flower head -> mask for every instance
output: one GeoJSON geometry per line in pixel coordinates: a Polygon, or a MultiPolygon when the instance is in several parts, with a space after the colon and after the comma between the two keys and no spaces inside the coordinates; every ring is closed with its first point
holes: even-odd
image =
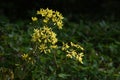
{"type": "Polygon", "coordinates": [[[70,45],[67,44],[69,43],[63,43],[62,50],[66,52],[67,54],[65,55],[69,58],[73,58],[77,60],[81,63],[83,63],[82,58],[84,56],[83,52],[80,51],[84,49],[79,45],[78,44],[74,44],[72,41],[70,45]]]}
{"type": "Polygon", "coordinates": [[[32,17],[32,19],[31,17],[32,21],[37,21],[39,19],[36,17],[32,17]]]}
{"type": "Polygon", "coordinates": [[[41,15],[43,18],[43,22],[47,24],[48,23],[50,22],[53,23],[53,24],[58,26],[58,29],[62,29],[63,23],[63,21],[62,21],[64,17],[63,17],[61,13],[57,11],[53,11],[53,10],[46,8],[48,9],[39,9],[41,10],[37,11],[37,15],[41,15]]]}
{"type": "Polygon", "coordinates": [[[48,53],[46,52],[50,53],[51,52],[50,49],[57,48],[57,46],[55,45],[57,42],[58,41],[56,37],[57,36],[56,33],[53,32],[52,29],[46,26],[43,27],[39,29],[34,29],[34,32],[32,36],[32,40],[33,42],[37,42],[39,44],[39,48],[40,52],[41,52],[48,53]]]}

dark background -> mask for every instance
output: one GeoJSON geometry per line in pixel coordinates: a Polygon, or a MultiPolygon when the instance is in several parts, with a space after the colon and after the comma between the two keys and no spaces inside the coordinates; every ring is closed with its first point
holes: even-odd
{"type": "Polygon", "coordinates": [[[110,18],[119,19],[120,15],[119,16],[120,10],[120,0],[1,0],[0,3],[0,15],[4,15],[10,18],[11,19],[15,20],[16,18],[25,19],[31,16],[33,11],[35,11],[41,8],[48,8],[46,7],[62,12],[63,15],[71,19],[74,18],[81,17],[85,18],[94,19],[107,18],[105,17],[110,18]]]}

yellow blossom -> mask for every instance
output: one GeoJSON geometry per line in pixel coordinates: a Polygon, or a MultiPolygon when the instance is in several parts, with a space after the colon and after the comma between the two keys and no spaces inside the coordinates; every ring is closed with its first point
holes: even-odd
{"type": "Polygon", "coordinates": [[[39,29],[34,29],[34,32],[32,36],[32,41],[35,42],[38,40],[39,42],[40,40],[39,41],[40,36],[40,32],[39,29]]]}
{"type": "Polygon", "coordinates": [[[83,64],[82,58],[83,59],[82,57],[84,56],[83,53],[81,53],[77,55],[76,58],[79,62],[83,64]]]}
{"type": "Polygon", "coordinates": [[[39,10],[41,11],[37,11],[38,16],[39,15],[46,16],[47,13],[46,10],[42,9],[39,10]]]}
{"type": "Polygon", "coordinates": [[[49,18],[45,17],[47,18],[43,19],[43,22],[46,23],[49,21],[49,18]]]}
{"type": "Polygon", "coordinates": [[[23,60],[26,60],[28,58],[28,54],[23,54],[22,57],[23,60]]]}
{"type": "Polygon", "coordinates": [[[48,9],[42,9],[44,8],[40,9],[41,10],[37,11],[37,14],[42,16],[43,17],[43,21],[44,23],[48,23],[49,21],[53,21],[50,23],[54,23],[53,24],[58,26],[58,29],[62,29],[63,23],[62,19],[63,21],[63,17],[61,13],[57,11],[53,11],[53,10],[46,8],[48,9]]]}
{"type": "Polygon", "coordinates": [[[62,50],[67,50],[70,46],[66,43],[63,42],[62,50]]]}
{"type": "Polygon", "coordinates": [[[72,50],[71,53],[72,56],[75,57],[77,56],[77,52],[74,50],[72,50]]]}
{"type": "Polygon", "coordinates": [[[48,12],[47,17],[50,18],[52,17],[54,11],[50,10],[48,10],[48,12]]]}
{"type": "Polygon", "coordinates": [[[80,45],[76,44],[75,45],[72,41],[69,46],[68,44],[63,42],[62,50],[66,52],[67,54],[66,55],[68,58],[72,58],[80,62],[81,63],[83,63],[82,58],[84,56],[82,51],[81,50],[83,50],[80,45]],[[80,51],[78,50],[79,48],[80,50],[80,51]]]}
{"type": "Polygon", "coordinates": [[[34,32],[32,36],[32,40],[33,42],[37,42],[39,46],[38,49],[41,51],[39,52],[50,53],[52,48],[56,48],[57,46],[54,45],[58,42],[56,41],[58,41],[56,37],[57,36],[56,33],[53,32],[52,29],[46,26],[41,27],[43,28],[38,29],[34,29],[34,32]]]}
{"type": "Polygon", "coordinates": [[[75,50],[71,49],[68,51],[69,50],[65,51],[70,55],[75,58],[77,54],[77,52],[75,50]]]}
{"type": "Polygon", "coordinates": [[[70,54],[65,55],[70,58],[72,58],[72,55],[70,54]]]}
{"type": "Polygon", "coordinates": [[[36,17],[32,17],[32,21],[37,21],[39,19],[36,17]]]}
{"type": "Polygon", "coordinates": [[[62,21],[57,21],[58,28],[61,29],[62,29],[63,23],[62,25],[62,21]]]}
{"type": "Polygon", "coordinates": [[[72,42],[71,41],[71,46],[78,48],[82,50],[84,50],[84,48],[77,44],[75,44],[72,42]]]}
{"type": "Polygon", "coordinates": [[[60,12],[56,11],[56,15],[60,18],[58,19],[63,19],[62,13],[61,15],[60,12]]]}
{"type": "Polygon", "coordinates": [[[46,53],[47,46],[45,44],[41,44],[39,47],[40,51],[46,53]]]}
{"type": "MultiPolygon", "coordinates": [[[[24,54],[20,56],[22,57],[22,59],[29,63],[33,64],[35,61],[36,60],[33,60],[28,54],[24,54]]],[[[17,65],[16,64],[16,66],[17,66],[17,65]]]]}

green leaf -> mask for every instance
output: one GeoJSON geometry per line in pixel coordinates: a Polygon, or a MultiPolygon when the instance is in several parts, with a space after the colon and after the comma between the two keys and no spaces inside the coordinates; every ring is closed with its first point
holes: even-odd
{"type": "Polygon", "coordinates": [[[54,69],[50,66],[49,67],[49,68],[53,73],[54,69]]]}
{"type": "Polygon", "coordinates": [[[65,78],[64,79],[68,77],[69,76],[71,75],[68,74],[61,73],[57,75],[61,78],[65,78]]]}

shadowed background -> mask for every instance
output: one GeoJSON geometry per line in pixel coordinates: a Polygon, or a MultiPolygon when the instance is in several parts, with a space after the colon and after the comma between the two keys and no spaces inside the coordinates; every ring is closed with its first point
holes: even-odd
{"type": "Polygon", "coordinates": [[[34,10],[38,10],[40,8],[47,8],[47,7],[57,10],[61,12],[67,17],[71,19],[74,18],[76,19],[78,17],[83,17],[91,19],[95,19],[95,20],[97,19],[109,17],[116,19],[119,19],[120,15],[119,16],[120,10],[120,1],[118,0],[28,0],[30,1],[26,0],[1,0],[0,3],[0,14],[3,14],[7,16],[12,19],[21,18],[22,18],[22,19],[30,17],[32,14],[31,12],[34,10]],[[112,17],[113,16],[115,17],[112,17]]]}

